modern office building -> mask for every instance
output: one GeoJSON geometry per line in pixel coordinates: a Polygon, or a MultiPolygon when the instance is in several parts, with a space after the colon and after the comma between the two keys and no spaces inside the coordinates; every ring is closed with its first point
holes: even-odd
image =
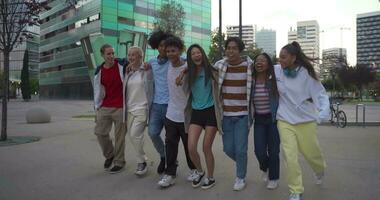
{"type": "Polygon", "coordinates": [[[345,48],[330,48],[328,49],[324,49],[322,52],[322,65],[320,65],[320,76],[321,80],[328,79],[331,75],[332,70],[336,70],[334,72],[338,69],[342,67],[346,62],[347,64],[347,52],[345,48]]]}
{"type": "Polygon", "coordinates": [[[357,65],[366,65],[376,67],[380,67],[380,11],[375,12],[365,13],[357,15],[356,23],[357,25],[356,30],[357,28],[357,65]]]}
{"type": "Polygon", "coordinates": [[[267,53],[271,56],[276,55],[276,31],[267,29],[262,29],[256,32],[255,44],[256,42],[256,47],[259,48],[263,49],[263,51],[267,53]]]}
{"type": "MultiPolygon", "coordinates": [[[[74,5],[67,4],[66,1],[56,0],[48,0],[48,5],[52,8],[40,14],[41,22],[40,71],[40,95],[44,98],[92,98],[92,87],[80,40],[87,36],[99,33],[103,35],[106,42],[113,45],[118,56],[123,58],[126,54],[126,42],[122,41],[127,30],[141,32],[148,34],[152,31],[155,20],[155,12],[160,9],[162,4],[170,3],[170,0],[80,0],[74,5]]],[[[185,29],[184,41],[187,47],[193,43],[197,43],[203,46],[207,53],[210,45],[211,21],[211,0],[175,0],[183,6],[186,16],[184,21],[185,29]]],[[[146,51],[146,58],[157,55],[157,53],[148,47],[146,51]]]]}
{"type": "Polygon", "coordinates": [[[288,32],[288,43],[290,43],[294,41],[297,41],[297,30],[292,28],[292,26],[288,32]]]}
{"type": "MultiPolygon", "coordinates": [[[[253,46],[255,46],[255,38],[256,26],[250,25],[243,25],[242,28],[242,40],[244,43],[246,47],[253,46]]],[[[229,37],[239,37],[239,26],[226,26],[226,36],[229,37]]]]}

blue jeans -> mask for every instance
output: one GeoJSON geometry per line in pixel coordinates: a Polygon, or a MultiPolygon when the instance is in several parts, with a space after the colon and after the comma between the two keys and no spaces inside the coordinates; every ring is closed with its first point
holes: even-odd
{"type": "Polygon", "coordinates": [[[153,144],[155,148],[160,155],[161,158],[165,158],[165,151],[164,142],[160,135],[162,130],[164,126],[164,122],[167,110],[167,104],[159,104],[153,103],[151,107],[148,131],[149,134],[153,144]]]}
{"type": "Polygon", "coordinates": [[[259,163],[260,169],[265,172],[268,172],[269,180],[279,180],[280,162],[279,158],[280,146],[280,141],[279,134],[276,123],[273,123],[272,120],[271,115],[261,115],[255,114],[254,133],[254,149],[256,157],[259,163]]]}
{"type": "Polygon", "coordinates": [[[224,116],[222,125],[223,133],[222,140],[223,138],[223,150],[230,158],[236,162],[236,176],[241,179],[243,179],[246,177],[247,167],[247,161],[248,139],[248,135],[249,131],[248,124],[248,115],[242,116],[224,116]]]}

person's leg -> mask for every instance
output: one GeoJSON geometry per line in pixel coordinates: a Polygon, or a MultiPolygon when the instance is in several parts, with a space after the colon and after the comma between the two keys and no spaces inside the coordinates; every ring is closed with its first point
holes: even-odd
{"type": "Polygon", "coordinates": [[[149,135],[156,150],[159,154],[161,158],[165,158],[165,151],[164,142],[160,135],[162,130],[164,126],[164,122],[167,108],[167,104],[152,104],[151,110],[150,111],[150,115],[148,131],[149,135]]]}
{"type": "Polygon", "coordinates": [[[128,112],[128,121],[132,121],[128,124],[128,131],[131,143],[132,143],[136,152],[136,155],[137,163],[142,163],[146,162],[146,156],[143,148],[144,144],[144,132],[146,125],[146,111],[143,109],[139,110],[137,110],[132,112],[128,112]]]}
{"type": "Polygon", "coordinates": [[[236,173],[237,177],[241,179],[245,179],[247,170],[247,161],[248,141],[248,132],[249,134],[248,125],[248,117],[247,115],[245,116],[240,116],[235,124],[234,129],[234,140],[235,144],[234,145],[235,149],[236,163],[236,173]]]}
{"type": "Polygon", "coordinates": [[[107,159],[111,159],[114,155],[114,147],[113,145],[109,134],[111,130],[112,126],[112,118],[109,109],[100,108],[100,109],[96,111],[96,124],[94,130],[94,132],[97,137],[100,146],[104,157],[107,159]]]}
{"type": "Polygon", "coordinates": [[[189,169],[193,170],[197,168],[196,167],[192,161],[189,154],[188,147],[188,134],[185,132],[184,123],[178,123],[177,126],[178,126],[179,134],[181,138],[183,145],[183,146],[185,153],[187,164],[189,168],[189,169]]]}
{"type": "Polygon", "coordinates": [[[316,174],[323,174],[326,167],[326,164],[322,154],[316,134],[317,132],[316,123],[314,122],[309,122],[311,123],[306,123],[299,126],[300,131],[298,132],[297,137],[300,151],[311,167],[316,174]]]}
{"type": "Polygon", "coordinates": [[[123,121],[123,109],[121,108],[117,108],[119,109],[115,109],[112,115],[112,118],[114,122],[115,126],[115,155],[114,164],[117,166],[124,166],[125,164],[125,159],[124,155],[125,147],[125,141],[126,129],[125,124],[123,121]]]}
{"type": "Polygon", "coordinates": [[[214,141],[216,135],[217,129],[216,127],[212,126],[206,126],[205,131],[205,133],[203,143],[203,150],[205,157],[206,164],[207,170],[207,177],[212,178],[213,178],[214,168],[215,164],[214,157],[212,150],[213,141],[214,141]]]}
{"type": "Polygon", "coordinates": [[[267,132],[266,127],[264,124],[256,123],[254,125],[254,149],[256,157],[259,163],[260,170],[264,171],[262,172],[267,172],[268,170],[268,164],[267,145],[267,132]]]}
{"type": "Polygon", "coordinates": [[[272,123],[268,125],[268,143],[269,167],[269,180],[279,180],[280,166],[279,154],[280,150],[280,140],[278,131],[276,123],[272,123]]]}
{"type": "Polygon", "coordinates": [[[234,144],[235,144],[234,139],[234,122],[233,117],[225,116],[224,115],[222,122],[223,136],[222,134],[223,146],[223,150],[227,156],[228,156],[233,160],[235,161],[236,157],[235,159],[234,144]]]}
{"type": "Polygon", "coordinates": [[[282,121],[278,121],[277,124],[280,136],[281,144],[287,165],[287,172],[288,186],[291,194],[302,194],[304,191],[302,180],[302,175],[301,168],[298,161],[298,147],[297,140],[296,136],[298,132],[296,125],[292,125],[288,123],[282,121]]]}
{"type": "Polygon", "coordinates": [[[166,152],[165,150],[166,156],[166,162],[167,166],[165,170],[165,174],[173,176],[176,176],[177,165],[176,160],[177,162],[178,146],[178,145],[180,137],[179,131],[177,126],[176,123],[166,118],[164,123],[165,125],[166,135],[165,140],[165,144],[166,152]]]}
{"type": "Polygon", "coordinates": [[[203,171],[201,163],[199,154],[197,150],[198,141],[202,131],[202,127],[198,125],[194,124],[190,124],[189,128],[188,139],[188,148],[191,159],[194,164],[199,172],[203,171]]]}

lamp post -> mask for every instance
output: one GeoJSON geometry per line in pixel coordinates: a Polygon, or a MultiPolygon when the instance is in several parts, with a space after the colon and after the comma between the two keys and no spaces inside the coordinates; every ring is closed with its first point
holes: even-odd
{"type": "Polygon", "coordinates": [[[242,39],[242,0],[239,0],[239,38],[242,39]]]}
{"type": "Polygon", "coordinates": [[[218,38],[219,54],[219,59],[222,59],[223,55],[222,38],[222,0],[219,0],[219,27],[218,38]]]}

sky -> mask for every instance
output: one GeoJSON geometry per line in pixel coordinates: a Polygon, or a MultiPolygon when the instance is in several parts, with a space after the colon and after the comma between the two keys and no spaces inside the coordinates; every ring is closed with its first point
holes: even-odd
{"type": "MultiPolygon", "coordinates": [[[[291,27],[296,28],[298,21],[317,20],[320,28],[320,55],[323,49],[338,47],[342,47],[347,49],[347,54],[349,65],[356,65],[356,20],[357,14],[365,13],[369,12],[380,11],[380,0],[288,0],[284,1],[280,0],[242,0],[242,25],[257,25],[258,31],[262,28],[275,30],[277,35],[276,38],[277,42],[276,47],[278,53],[282,46],[287,45],[287,33],[291,27]]],[[[225,26],[230,25],[239,25],[239,0],[222,0],[222,22],[223,32],[225,32],[225,26]]],[[[212,31],[219,26],[219,0],[211,0],[212,6],[212,31]]]]}

